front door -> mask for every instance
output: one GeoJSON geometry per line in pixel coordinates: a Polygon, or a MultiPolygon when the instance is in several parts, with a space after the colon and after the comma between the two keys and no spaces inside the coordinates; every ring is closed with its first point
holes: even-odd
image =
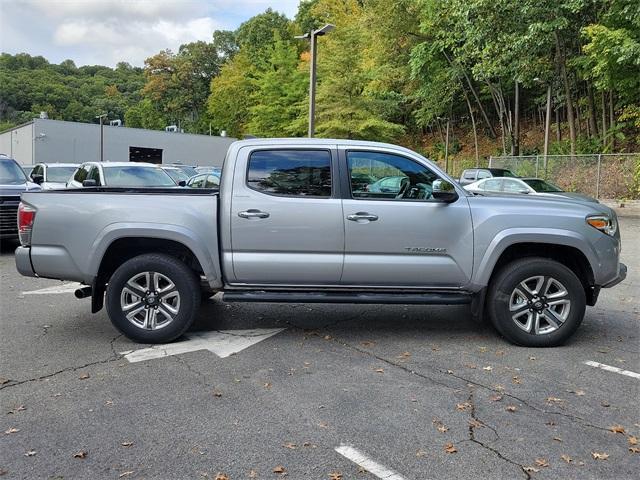
{"type": "Polygon", "coordinates": [[[448,204],[437,201],[432,196],[432,183],[440,177],[424,162],[394,153],[374,150],[356,150],[346,147],[341,159],[350,180],[350,185],[343,201],[345,237],[345,257],[341,284],[370,286],[413,287],[461,287],[471,279],[473,256],[473,232],[468,201],[463,195],[454,203],[448,204]]]}
{"type": "Polygon", "coordinates": [[[234,283],[261,285],[334,285],[339,283],[343,263],[344,231],[341,199],[337,193],[335,151],[326,147],[295,149],[252,149],[247,147],[241,150],[235,166],[231,212],[231,240],[234,283]]]}

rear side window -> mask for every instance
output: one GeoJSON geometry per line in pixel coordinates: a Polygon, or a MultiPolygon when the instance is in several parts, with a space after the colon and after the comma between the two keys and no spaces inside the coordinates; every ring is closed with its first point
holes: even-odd
{"type": "Polygon", "coordinates": [[[470,180],[474,180],[476,175],[476,171],[474,170],[465,170],[463,176],[464,179],[470,180]]]}
{"type": "Polygon", "coordinates": [[[331,197],[331,157],[329,152],[324,150],[266,150],[253,152],[249,159],[247,183],[250,188],[268,194],[298,197],[331,197]]]}
{"type": "Polygon", "coordinates": [[[478,173],[477,178],[478,180],[492,177],[492,174],[489,172],[485,170],[479,170],[478,173]]]}

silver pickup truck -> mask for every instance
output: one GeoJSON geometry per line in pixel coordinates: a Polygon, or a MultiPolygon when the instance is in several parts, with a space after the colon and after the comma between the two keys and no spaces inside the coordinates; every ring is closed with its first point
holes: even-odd
{"type": "Polygon", "coordinates": [[[616,214],[605,205],[571,200],[514,195],[475,195],[467,192],[429,160],[403,147],[371,142],[321,139],[257,139],[235,142],[229,149],[224,164],[219,191],[193,189],[97,188],[24,193],[19,211],[19,229],[22,246],[15,251],[16,268],[24,275],[79,281],[86,285],[75,293],[79,298],[92,296],[92,312],[100,311],[105,301],[110,320],[127,337],[143,343],[169,342],[187,331],[196,316],[202,293],[222,292],[224,301],[431,304],[470,304],[471,314],[479,319],[486,313],[499,332],[515,344],[538,347],[560,345],[579,327],[587,305],[595,305],[601,287],[611,287],[626,278],[626,267],[618,261],[621,246],[616,214]]]}

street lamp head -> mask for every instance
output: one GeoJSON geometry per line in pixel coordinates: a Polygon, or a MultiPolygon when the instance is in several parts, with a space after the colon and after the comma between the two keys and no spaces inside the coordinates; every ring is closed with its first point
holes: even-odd
{"type": "Polygon", "coordinates": [[[299,35],[293,37],[296,39],[308,39],[310,38],[310,34],[308,33],[303,34],[305,35],[299,35]]]}
{"type": "Polygon", "coordinates": [[[334,29],[335,29],[335,25],[331,24],[326,24],[321,28],[314,31],[313,34],[319,36],[324,35],[330,32],[334,29]]]}

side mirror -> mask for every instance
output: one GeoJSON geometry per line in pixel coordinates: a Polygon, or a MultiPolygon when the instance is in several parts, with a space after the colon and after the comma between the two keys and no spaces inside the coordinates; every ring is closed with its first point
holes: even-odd
{"type": "Polygon", "coordinates": [[[83,180],[82,185],[84,187],[96,187],[97,185],[97,183],[95,179],[85,179],[87,180],[83,180]]]}
{"type": "Polygon", "coordinates": [[[178,181],[178,186],[183,187],[187,186],[186,185],[186,181],[185,180],[182,180],[178,181]]]}
{"type": "Polygon", "coordinates": [[[454,186],[449,181],[438,179],[433,182],[432,189],[432,194],[433,198],[445,203],[451,203],[456,201],[459,197],[456,191],[454,186]]]}
{"type": "Polygon", "coordinates": [[[33,175],[32,178],[33,183],[40,185],[44,182],[44,176],[42,175],[33,175]]]}

